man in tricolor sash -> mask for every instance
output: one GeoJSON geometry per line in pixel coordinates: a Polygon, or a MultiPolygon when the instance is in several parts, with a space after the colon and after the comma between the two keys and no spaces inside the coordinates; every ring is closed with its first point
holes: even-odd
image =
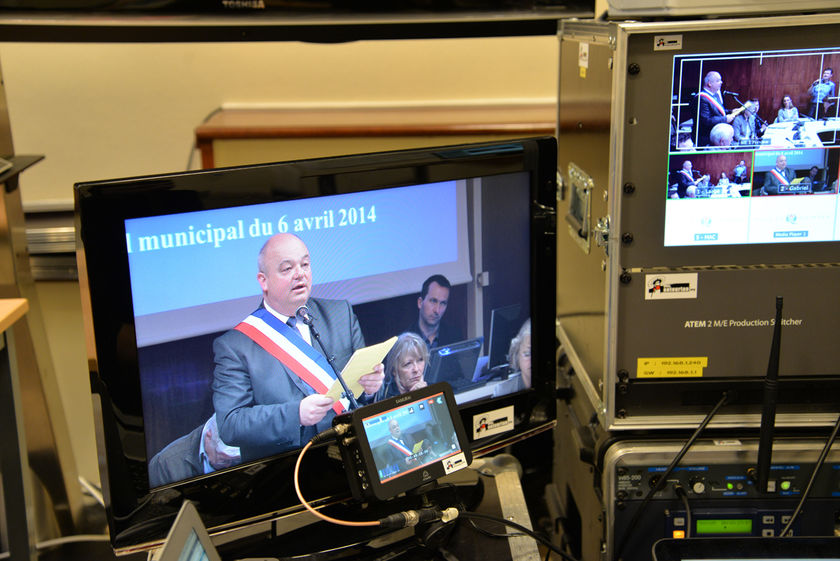
{"type": "Polygon", "coordinates": [[[736,116],[736,112],[726,113],[721,92],[722,79],[720,73],[711,70],[704,78],[704,86],[698,94],[698,131],[697,146],[710,146],[710,131],[716,124],[723,123],[731,124],[736,116]]]}
{"type": "Polygon", "coordinates": [[[694,172],[691,160],[684,160],[682,167],[677,173],[677,192],[679,198],[694,198],[696,188],[707,176],[694,177],[694,172]]]}
{"type": "Polygon", "coordinates": [[[385,453],[387,464],[392,465],[401,470],[413,464],[417,463],[417,456],[414,452],[415,441],[410,435],[403,433],[397,419],[391,419],[389,422],[389,428],[390,436],[385,446],[385,453]]]}
{"type": "Polygon", "coordinates": [[[776,157],[776,166],[765,174],[765,179],[763,187],[763,191],[769,195],[776,195],[780,193],[780,186],[789,186],[795,177],[795,172],[786,166],[786,156],[781,154],[776,157]]]}
{"type": "MultiPolygon", "coordinates": [[[[345,410],[347,404],[324,395],[334,382],[335,375],[326,357],[328,352],[339,371],[345,366],[354,351],[365,346],[356,315],[347,301],[310,298],[312,276],[309,250],[301,239],[291,234],[278,234],[268,240],[259,253],[257,279],[263,293],[263,304],[238,325],[214,341],[215,366],[213,387],[213,400],[221,437],[226,443],[240,448],[243,461],[260,458],[301,447],[316,434],[328,428],[334,415],[345,410]],[[297,310],[305,305],[317,325],[321,344],[313,338],[310,328],[296,317],[297,310]]],[[[362,405],[376,400],[384,377],[384,367],[380,364],[360,379],[364,392],[358,400],[362,405]]]]}

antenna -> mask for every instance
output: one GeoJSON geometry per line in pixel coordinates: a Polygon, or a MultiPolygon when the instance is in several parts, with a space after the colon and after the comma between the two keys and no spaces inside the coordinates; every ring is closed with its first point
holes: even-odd
{"type": "Polygon", "coordinates": [[[777,398],[778,394],[778,380],[783,299],[781,296],[776,296],[776,314],[767,372],[764,383],[764,389],[759,442],[757,472],[758,470],[758,488],[760,493],[766,493],[771,463],[777,398]]]}

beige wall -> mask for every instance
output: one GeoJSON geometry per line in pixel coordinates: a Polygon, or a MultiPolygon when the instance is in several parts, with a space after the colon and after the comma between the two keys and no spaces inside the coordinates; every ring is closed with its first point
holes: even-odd
{"type": "Polygon", "coordinates": [[[195,128],[206,115],[223,104],[397,104],[556,99],[557,38],[545,37],[389,41],[364,41],[341,44],[275,43],[235,44],[0,44],[0,50],[16,152],[46,154],[46,160],[22,176],[24,206],[71,202],[73,182],[186,169],[195,128]]]}
{"type": "MultiPolygon", "coordinates": [[[[198,158],[192,154],[193,130],[206,115],[223,104],[316,105],[392,105],[530,102],[553,101],[556,97],[558,51],[556,37],[389,41],[336,44],[276,43],[240,44],[28,44],[0,43],[0,54],[16,152],[20,154],[46,154],[46,160],[21,175],[23,205],[28,208],[71,207],[73,182],[134,175],[185,170],[188,160],[197,168],[198,158]]],[[[87,373],[77,285],[70,283],[41,283],[39,292],[56,372],[69,423],[80,475],[98,482],[87,373]]]]}

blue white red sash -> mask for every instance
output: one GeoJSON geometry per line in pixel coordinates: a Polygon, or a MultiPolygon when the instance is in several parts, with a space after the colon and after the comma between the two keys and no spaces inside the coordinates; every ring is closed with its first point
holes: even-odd
{"type": "Polygon", "coordinates": [[[774,168],[774,169],[770,170],[770,173],[774,175],[776,178],[782,185],[789,186],[790,184],[788,180],[774,168]]]}
{"type": "MultiPolygon", "coordinates": [[[[283,322],[264,308],[259,308],[234,328],[247,336],[262,348],[277,359],[317,393],[325,395],[335,380],[332,369],[326,359],[304,340],[298,331],[283,322]]],[[[334,403],[333,408],[337,413],[342,413],[348,406],[343,399],[334,403]]]]}
{"type": "Polygon", "coordinates": [[[694,179],[691,173],[690,173],[684,169],[681,169],[680,171],[684,176],[688,178],[688,180],[692,183],[694,183],[694,179]]]}
{"type": "Polygon", "coordinates": [[[410,456],[414,453],[410,450],[400,442],[394,438],[390,438],[388,443],[400,452],[406,456],[410,456]]]}
{"type": "Polygon", "coordinates": [[[707,101],[722,115],[726,115],[726,112],[724,108],[713,95],[710,94],[705,91],[701,91],[698,95],[707,101]]]}

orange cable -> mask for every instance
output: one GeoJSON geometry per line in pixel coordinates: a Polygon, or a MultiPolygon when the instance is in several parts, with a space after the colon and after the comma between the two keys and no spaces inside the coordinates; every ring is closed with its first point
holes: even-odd
{"type": "Polygon", "coordinates": [[[319,518],[331,523],[348,526],[380,526],[379,520],[373,521],[350,521],[337,519],[323,514],[314,509],[303,497],[300,489],[299,480],[299,470],[302,458],[312,444],[311,440],[302,449],[298,457],[295,465],[293,482],[297,496],[302,505],[310,512],[319,518]]]}

